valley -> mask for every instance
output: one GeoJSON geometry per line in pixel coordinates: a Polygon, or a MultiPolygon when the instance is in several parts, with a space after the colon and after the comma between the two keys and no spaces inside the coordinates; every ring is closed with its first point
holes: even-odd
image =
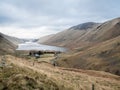
{"type": "MultiPolygon", "coordinates": [[[[32,40],[35,41],[29,45],[34,49],[32,50],[27,46],[26,46],[28,50],[24,49],[20,51],[16,50],[19,46],[24,44],[26,40],[21,39],[5,35],[1,33],[0,34],[0,90],[120,90],[120,18],[115,18],[115,19],[107,21],[103,23],[88,22],[74,26],[68,29],[58,33],[42,37],[38,39],[32,40]],[[55,52],[57,51],[51,50],[53,46],[62,47],[69,49],[65,52],[63,52],[59,53],[57,59],[55,56],[55,52]],[[31,56],[29,54],[33,51],[33,52],[37,51],[37,53],[40,49],[42,52],[46,52],[38,58],[35,57],[35,55],[31,56]],[[41,45],[46,45],[46,47],[51,46],[51,47],[47,48],[47,50],[41,50],[40,44],[41,45]],[[55,61],[56,65],[53,64],[52,61],[55,61]],[[37,48],[34,46],[37,45],[37,48]]],[[[41,49],[45,49],[45,46],[44,48],[41,49]]]]}
{"type": "MultiPolygon", "coordinates": [[[[52,45],[54,45],[66,47],[70,49],[69,53],[66,53],[63,57],[58,60],[58,65],[62,67],[85,69],[96,70],[109,72],[115,74],[120,75],[120,44],[119,46],[120,40],[120,18],[115,18],[115,19],[107,21],[103,23],[96,23],[90,22],[77,25],[70,28],[62,32],[56,34],[51,37],[43,42],[42,40],[42,43],[52,45]]],[[[44,38],[46,38],[45,36],[44,38]]]]}

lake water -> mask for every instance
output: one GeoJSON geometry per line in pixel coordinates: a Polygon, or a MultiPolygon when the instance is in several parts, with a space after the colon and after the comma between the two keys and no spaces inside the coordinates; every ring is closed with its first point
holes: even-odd
{"type": "Polygon", "coordinates": [[[33,50],[35,50],[40,51],[38,50],[49,51],[57,51],[64,52],[68,49],[61,47],[53,46],[40,44],[33,42],[25,42],[27,43],[19,44],[18,43],[18,48],[15,50],[27,50],[25,51],[30,50],[28,51],[33,50]]]}

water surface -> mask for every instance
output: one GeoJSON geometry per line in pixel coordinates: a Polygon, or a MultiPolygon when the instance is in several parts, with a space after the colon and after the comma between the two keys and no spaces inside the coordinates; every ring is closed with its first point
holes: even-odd
{"type": "Polygon", "coordinates": [[[68,49],[62,47],[52,46],[48,45],[40,44],[33,42],[25,42],[27,43],[19,44],[18,43],[18,48],[15,50],[34,50],[41,51],[39,50],[46,51],[57,51],[64,52],[68,49]]]}

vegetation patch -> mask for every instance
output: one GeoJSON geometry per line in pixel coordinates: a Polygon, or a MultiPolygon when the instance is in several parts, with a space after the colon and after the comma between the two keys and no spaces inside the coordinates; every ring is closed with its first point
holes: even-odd
{"type": "Polygon", "coordinates": [[[14,65],[11,66],[13,67],[6,67],[2,68],[4,69],[0,68],[0,90],[61,90],[59,89],[61,88],[66,90],[65,87],[60,87],[62,86],[56,84],[55,81],[48,78],[47,75],[38,73],[38,72],[32,70],[27,68],[21,68],[14,65]]]}

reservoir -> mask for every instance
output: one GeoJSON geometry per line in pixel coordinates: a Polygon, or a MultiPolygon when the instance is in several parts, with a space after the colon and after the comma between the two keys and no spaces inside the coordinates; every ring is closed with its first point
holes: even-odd
{"type": "Polygon", "coordinates": [[[53,46],[41,44],[39,44],[35,42],[25,42],[27,43],[18,44],[18,48],[15,50],[19,50],[30,51],[34,50],[37,51],[57,51],[64,52],[68,49],[61,47],[53,46]]]}

